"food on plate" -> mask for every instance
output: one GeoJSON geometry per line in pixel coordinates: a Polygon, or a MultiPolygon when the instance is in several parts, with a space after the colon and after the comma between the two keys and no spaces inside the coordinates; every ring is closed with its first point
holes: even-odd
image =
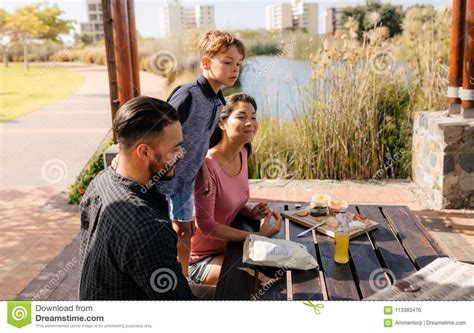
{"type": "Polygon", "coordinates": [[[365,216],[361,214],[357,214],[359,213],[353,215],[352,220],[356,221],[365,222],[366,222],[368,218],[365,216]]]}
{"type": "Polygon", "coordinates": [[[366,226],[363,222],[357,221],[353,221],[349,223],[348,224],[350,230],[362,229],[366,227],[366,226]]]}
{"type": "Polygon", "coordinates": [[[331,199],[329,195],[325,194],[316,194],[312,196],[310,206],[310,214],[315,217],[320,216],[326,216],[328,212],[328,201],[331,199]]]}
{"type": "Polygon", "coordinates": [[[335,199],[331,199],[328,201],[328,205],[330,213],[335,214],[339,213],[340,210],[344,208],[347,209],[348,205],[347,201],[343,200],[340,201],[335,199]]]}
{"type": "Polygon", "coordinates": [[[328,217],[325,221],[326,221],[326,223],[325,225],[330,228],[334,230],[336,230],[337,226],[338,222],[337,224],[337,219],[335,217],[331,216],[332,217],[328,217]]]}
{"type": "Polygon", "coordinates": [[[303,209],[296,211],[295,215],[296,214],[298,216],[303,217],[308,215],[309,214],[309,210],[307,209],[303,209]]]}

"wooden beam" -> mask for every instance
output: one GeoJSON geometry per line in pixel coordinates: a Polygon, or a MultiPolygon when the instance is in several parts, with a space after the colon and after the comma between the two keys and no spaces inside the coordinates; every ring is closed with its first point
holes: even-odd
{"type": "Polygon", "coordinates": [[[131,56],[131,66],[133,81],[133,96],[135,97],[140,95],[139,65],[138,62],[138,48],[137,44],[138,40],[137,36],[135,15],[134,0],[127,0],[128,12],[129,33],[131,56]]]}
{"type": "Polygon", "coordinates": [[[453,0],[451,34],[450,57],[449,85],[448,98],[448,104],[461,104],[461,100],[458,96],[458,91],[462,84],[462,66],[463,44],[464,38],[463,40],[465,17],[465,0],[453,0]]]}
{"type": "Polygon", "coordinates": [[[464,92],[464,98],[462,98],[462,105],[463,109],[470,109],[474,108],[474,61],[474,0],[466,0],[465,20],[466,20],[465,26],[464,45],[463,68],[463,74],[462,85],[464,92]]]}
{"type": "Polygon", "coordinates": [[[117,73],[118,91],[120,106],[133,97],[133,81],[131,61],[130,40],[128,15],[127,6],[127,0],[111,0],[112,8],[113,29],[114,41],[114,45],[117,73]]]}
{"type": "MultiPolygon", "coordinates": [[[[106,57],[106,61],[108,73],[109,85],[109,93],[110,99],[111,111],[112,123],[114,119],[119,106],[118,89],[117,79],[116,72],[116,65],[114,49],[113,30],[113,22],[112,17],[110,0],[101,0],[102,7],[102,11],[104,34],[106,57]]],[[[114,132],[113,139],[116,144],[116,137],[114,132]]]]}

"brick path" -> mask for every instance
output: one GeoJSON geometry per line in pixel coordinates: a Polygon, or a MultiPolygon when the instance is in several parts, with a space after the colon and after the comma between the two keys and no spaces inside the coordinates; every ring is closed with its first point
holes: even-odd
{"type": "MultiPolygon", "coordinates": [[[[79,220],[78,207],[66,204],[68,186],[72,183],[101,142],[111,126],[107,72],[106,67],[72,63],[62,63],[58,65],[86,76],[85,84],[74,94],[37,111],[0,125],[0,149],[2,157],[0,170],[0,300],[14,299],[35,279],[36,286],[41,284],[36,278],[43,270],[62,263],[53,261],[59,256],[68,257],[64,265],[71,259],[68,255],[77,251],[72,241],[79,231],[79,220]],[[71,252],[62,252],[65,247],[71,252]]],[[[159,97],[165,86],[165,80],[149,73],[140,73],[142,94],[159,97]]],[[[54,270],[60,274],[60,266],[54,270]]],[[[56,283],[54,279],[52,287],[57,288],[56,283]]]]}

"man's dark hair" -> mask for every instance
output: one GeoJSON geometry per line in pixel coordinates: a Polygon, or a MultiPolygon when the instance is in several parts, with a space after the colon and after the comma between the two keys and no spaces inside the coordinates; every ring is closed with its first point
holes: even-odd
{"type": "Polygon", "coordinates": [[[120,107],[115,116],[113,123],[113,127],[118,143],[126,149],[131,148],[142,142],[147,144],[149,137],[161,134],[165,127],[180,120],[177,112],[171,105],[164,101],[155,98],[144,96],[139,96],[128,101],[120,107]]]}

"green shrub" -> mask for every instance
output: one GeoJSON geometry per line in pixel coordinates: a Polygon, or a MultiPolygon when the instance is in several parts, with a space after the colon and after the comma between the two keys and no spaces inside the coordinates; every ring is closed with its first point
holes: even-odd
{"type": "Polygon", "coordinates": [[[104,168],[103,154],[105,150],[113,144],[112,138],[108,138],[97,150],[88,162],[86,166],[81,173],[77,178],[75,183],[70,186],[70,191],[68,197],[68,204],[79,204],[87,188],[90,183],[104,168]]]}

